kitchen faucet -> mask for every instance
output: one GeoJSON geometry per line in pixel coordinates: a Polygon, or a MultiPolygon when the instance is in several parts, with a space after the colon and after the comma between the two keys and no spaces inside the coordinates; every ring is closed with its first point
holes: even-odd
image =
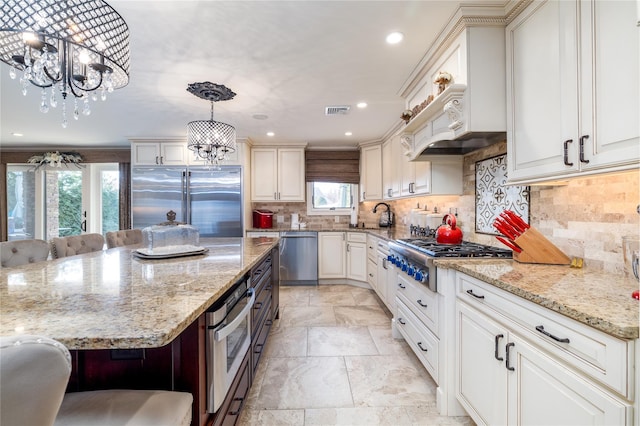
{"type": "Polygon", "coordinates": [[[389,227],[393,225],[393,215],[390,208],[389,204],[383,202],[379,202],[381,203],[376,204],[373,209],[373,213],[376,213],[379,206],[382,205],[386,206],[387,209],[386,212],[382,212],[382,214],[379,220],[379,226],[382,227],[389,227]]]}

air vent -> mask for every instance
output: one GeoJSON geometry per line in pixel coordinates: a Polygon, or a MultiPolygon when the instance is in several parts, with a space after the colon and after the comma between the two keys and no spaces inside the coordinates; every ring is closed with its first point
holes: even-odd
{"type": "Polygon", "coordinates": [[[350,109],[350,106],[328,106],[326,107],[325,108],[325,115],[329,116],[330,115],[347,115],[350,109]]]}

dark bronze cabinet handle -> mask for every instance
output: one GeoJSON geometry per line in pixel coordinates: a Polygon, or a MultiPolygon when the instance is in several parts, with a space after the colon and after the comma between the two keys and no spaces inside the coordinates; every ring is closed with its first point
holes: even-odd
{"type": "Polygon", "coordinates": [[[254,305],[254,309],[258,310],[262,307],[263,303],[261,302],[256,302],[254,305]]]}
{"type": "Polygon", "coordinates": [[[407,324],[406,323],[402,318],[398,318],[398,322],[403,325],[407,324]]]}
{"type": "Polygon", "coordinates": [[[398,283],[398,287],[402,289],[404,289],[407,287],[402,284],[403,283],[398,283]]]}
{"type": "Polygon", "coordinates": [[[506,355],[505,353],[506,359],[506,363],[505,365],[507,370],[511,371],[515,371],[515,368],[510,366],[510,353],[509,355],[510,348],[515,346],[515,343],[508,343],[506,346],[506,355]]]}
{"type": "Polygon", "coordinates": [[[584,158],[584,141],[589,138],[589,135],[584,135],[580,137],[579,146],[579,158],[582,163],[588,164],[590,162],[584,158]]]}
{"type": "Polygon", "coordinates": [[[476,298],[480,299],[484,299],[486,297],[482,295],[478,295],[474,293],[472,289],[470,289],[466,291],[468,294],[476,298]]]}
{"type": "Polygon", "coordinates": [[[240,403],[238,406],[237,410],[228,412],[229,415],[234,416],[238,415],[240,413],[244,403],[244,398],[237,397],[233,399],[234,402],[238,402],[240,403]]]}
{"type": "Polygon", "coordinates": [[[425,307],[425,308],[429,306],[428,305],[423,303],[421,299],[418,299],[417,302],[420,306],[425,307]]]}
{"type": "Polygon", "coordinates": [[[423,347],[422,344],[422,342],[418,342],[417,344],[422,351],[427,352],[428,350],[428,349],[423,347]]]}
{"type": "Polygon", "coordinates": [[[568,159],[568,144],[573,142],[573,140],[571,139],[567,139],[569,140],[564,141],[564,164],[567,166],[573,166],[574,164],[573,162],[569,162],[568,159]]]}
{"type": "Polygon", "coordinates": [[[498,350],[498,348],[499,340],[505,336],[503,334],[499,334],[495,336],[495,340],[494,355],[495,359],[499,361],[503,361],[505,359],[501,357],[499,357],[498,350]]]}
{"type": "Polygon", "coordinates": [[[560,338],[555,336],[544,330],[544,325],[540,325],[535,327],[535,329],[539,332],[552,339],[558,342],[565,343],[570,343],[570,340],[567,338],[560,338]]]}

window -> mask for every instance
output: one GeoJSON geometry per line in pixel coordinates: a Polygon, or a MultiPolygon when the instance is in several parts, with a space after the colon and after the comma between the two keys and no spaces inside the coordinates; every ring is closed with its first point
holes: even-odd
{"type": "Polygon", "coordinates": [[[320,182],[309,182],[307,185],[307,213],[310,215],[349,215],[353,207],[354,194],[357,194],[357,185],[346,183],[320,182]]]}

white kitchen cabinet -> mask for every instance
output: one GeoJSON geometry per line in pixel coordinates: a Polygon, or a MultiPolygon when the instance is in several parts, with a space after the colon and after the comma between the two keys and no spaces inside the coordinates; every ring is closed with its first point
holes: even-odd
{"type": "Polygon", "coordinates": [[[629,394],[633,368],[628,363],[632,361],[627,343],[572,321],[531,303],[514,302],[514,297],[464,274],[457,272],[458,299],[456,303],[457,374],[456,383],[458,400],[478,425],[506,424],[538,424],[555,425],[578,424],[606,425],[610,424],[623,425],[632,423],[632,404],[620,395],[629,394]],[[491,392],[487,392],[487,383],[491,383],[491,392]],[[622,393],[612,392],[612,387],[622,393]],[[608,382],[605,387],[600,381],[608,382]],[[594,364],[601,364],[594,369],[594,364]]]}
{"type": "Polygon", "coordinates": [[[640,90],[638,75],[640,46],[637,31],[637,5],[630,1],[611,2],[588,0],[567,1],[535,1],[507,26],[507,132],[508,178],[510,183],[542,182],[598,173],[636,168],[640,162],[640,130],[637,123],[640,115],[640,104],[635,96],[640,90]]]}
{"type": "Polygon", "coordinates": [[[132,160],[132,165],[188,165],[188,151],[186,146],[186,142],[181,142],[132,142],[131,147],[132,160]]]}
{"type": "Polygon", "coordinates": [[[318,275],[319,279],[328,279],[345,278],[347,274],[346,261],[346,232],[318,232],[318,275]]]}
{"type": "Polygon", "coordinates": [[[305,160],[303,148],[252,148],[251,153],[251,201],[305,201],[305,160]]]}
{"type": "Polygon", "coordinates": [[[405,155],[400,158],[400,168],[402,171],[402,179],[401,196],[410,196],[426,194],[430,194],[431,190],[431,162],[427,161],[409,161],[405,155]]]}
{"type": "Polygon", "coordinates": [[[397,136],[390,139],[383,144],[382,150],[382,166],[384,198],[389,199],[395,198],[401,196],[401,185],[402,181],[400,164],[401,156],[399,141],[399,137],[397,136]]]}
{"type": "Polygon", "coordinates": [[[378,200],[382,199],[382,144],[377,144],[363,147],[361,151],[360,178],[360,187],[361,201],[378,200]]]}
{"type": "Polygon", "coordinates": [[[359,281],[367,282],[367,247],[366,242],[367,234],[365,233],[348,232],[347,235],[346,258],[347,268],[347,278],[359,281]]]}

